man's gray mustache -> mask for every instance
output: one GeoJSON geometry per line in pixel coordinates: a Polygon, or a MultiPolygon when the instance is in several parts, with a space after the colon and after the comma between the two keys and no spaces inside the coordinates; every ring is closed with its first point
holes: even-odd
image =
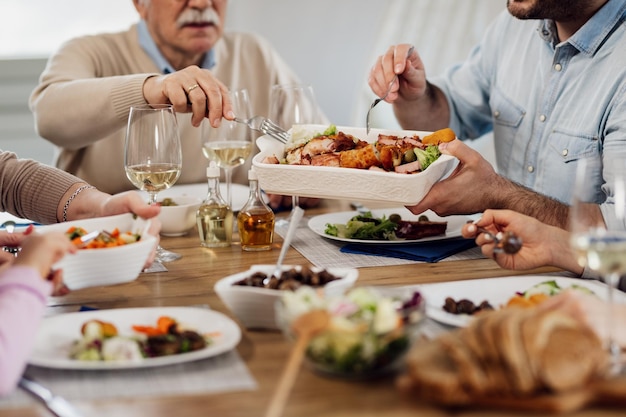
{"type": "Polygon", "coordinates": [[[178,27],[181,27],[187,24],[199,22],[206,22],[218,26],[220,25],[219,17],[215,11],[211,9],[208,9],[201,12],[193,10],[189,10],[183,13],[179,18],[177,22],[178,27]]]}

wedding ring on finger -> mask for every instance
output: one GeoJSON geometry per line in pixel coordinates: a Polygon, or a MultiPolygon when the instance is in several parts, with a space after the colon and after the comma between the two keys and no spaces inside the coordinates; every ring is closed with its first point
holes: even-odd
{"type": "Polygon", "coordinates": [[[187,88],[187,94],[188,94],[193,90],[198,87],[200,86],[197,84],[193,84],[193,85],[187,88]]]}

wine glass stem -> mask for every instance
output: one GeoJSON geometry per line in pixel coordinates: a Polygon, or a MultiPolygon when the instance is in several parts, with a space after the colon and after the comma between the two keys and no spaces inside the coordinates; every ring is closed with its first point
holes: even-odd
{"type": "Polygon", "coordinates": [[[292,210],[299,206],[299,196],[295,195],[293,195],[292,198],[292,210]]]}
{"type": "Polygon", "coordinates": [[[620,274],[612,271],[606,278],[606,283],[608,287],[607,300],[608,315],[607,319],[608,331],[608,340],[611,363],[611,368],[610,370],[612,374],[617,374],[621,372],[621,349],[617,343],[615,337],[615,320],[613,308],[614,304],[614,292],[620,280],[620,274]]]}
{"type": "Polygon", "coordinates": [[[148,203],[149,205],[153,205],[157,203],[157,192],[150,192],[150,191],[148,192],[149,198],[148,203]]]}
{"type": "Polygon", "coordinates": [[[226,168],[224,169],[225,173],[226,184],[227,194],[226,198],[228,206],[232,208],[232,168],[226,168]]]}

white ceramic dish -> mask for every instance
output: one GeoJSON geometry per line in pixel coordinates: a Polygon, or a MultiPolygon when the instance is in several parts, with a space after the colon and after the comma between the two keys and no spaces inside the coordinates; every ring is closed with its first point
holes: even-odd
{"type": "MultiPolygon", "coordinates": [[[[253,157],[252,163],[258,175],[260,187],[267,193],[336,199],[353,199],[361,201],[396,203],[409,206],[419,203],[433,185],[451,172],[458,161],[455,157],[443,155],[423,172],[414,174],[405,174],[335,167],[286,165],[262,163],[265,157],[275,155],[280,158],[284,156],[284,145],[266,135],[258,138],[257,142],[260,152],[253,157]]],[[[337,127],[338,130],[370,142],[376,141],[379,134],[407,136],[417,134],[422,137],[430,132],[371,129],[369,136],[366,135],[365,128],[337,127]]],[[[311,125],[309,129],[322,132],[328,125],[311,125]]]]}
{"type": "Polygon", "coordinates": [[[83,370],[107,370],[154,367],[188,362],[219,355],[236,347],[241,338],[241,331],[235,322],[221,313],[207,309],[188,307],[155,307],[153,308],[132,308],[69,313],[44,318],[36,339],[34,349],[29,360],[30,365],[48,368],[83,370]],[[69,359],[70,349],[74,341],[80,339],[80,330],[83,323],[94,318],[113,323],[121,335],[133,335],[132,325],[139,324],[153,325],[161,315],[170,316],[186,327],[194,329],[200,333],[218,333],[213,343],[201,350],[181,354],[152,358],[147,358],[137,362],[127,361],[110,362],[102,361],[82,361],[69,359]]]}
{"type": "Polygon", "coordinates": [[[187,234],[196,224],[196,210],[200,207],[202,200],[194,196],[184,196],[163,197],[159,197],[158,201],[162,201],[166,198],[170,198],[178,205],[172,206],[162,206],[158,218],[161,222],[161,235],[168,236],[181,236],[187,234]]]}
{"type": "MultiPolygon", "coordinates": [[[[315,216],[309,220],[308,226],[312,231],[321,236],[333,240],[354,243],[383,244],[401,244],[430,241],[447,239],[461,237],[461,232],[462,226],[472,217],[464,216],[456,216],[440,217],[430,210],[421,214],[427,216],[430,221],[447,221],[448,223],[445,235],[428,237],[420,239],[377,240],[372,240],[350,239],[325,234],[326,224],[344,224],[351,218],[358,214],[354,211],[331,213],[315,216]]],[[[371,210],[373,216],[379,218],[384,215],[388,218],[392,213],[400,214],[402,219],[411,221],[418,220],[419,215],[413,215],[409,210],[404,207],[384,209],[371,210]]]]}
{"type": "MultiPolygon", "coordinates": [[[[144,233],[140,241],[126,245],[108,248],[79,250],[76,254],[67,254],[62,260],[55,264],[54,268],[62,269],[65,284],[73,291],[87,287],[110,285],[125,283],[135,280],[141,271],[156,243],[156,238],[151,235],[144,233]]],[[[115,216],[77,220],[37,227],[40,232],[53,231],[65,232],[72,226],[81,227],[88,231],[103,230],[111,231],[117,228],[122,232],[131,231],[134,224],[133,214],[123,214],[115,216]]]]}
{"type": "MultiPolygon", "coordinates": [[[[208,190],[208,185],[205,181],[204,183],[192,184],[175,185],[170,188],[159,193],[157,198],[160,200],[167,197],[173,198],[181,196],[190,197],[195,197],[203,200],[206,198],[208,190]]],[[[244,206],[247,201],[249,194],[249,187],[241,184],[233,183],[232,188],[233,210],[238,211],[244,206]]],[[[222,183],[220,185],[220,192],[223,198],[226,199],[226,184],[222,183]]],[[[148,194],[142,191],[147,200],[148,194]]]]}
{"type": "MultiPolygon", "coordinates": [[[[250,269],[221,279],[214,286],[215,291],[224,303],[242,323],[246,328],[279,329],[275,315],[275,304],[281,296],[282,291],[258,287],[232,285],[258,271],[263,272],[267,275],[271,275],[276,265],[253,265],[250,269]]],[[[333,281],[322,287],[326,295],[337,295],[341,294],[354,285],[358,277],[358,270],[353,268],[328,268],[328,272],[342,279],[333,281]]],[[[293,265],[283,265],[283,270],[288,270],[294,267],[293,265]]],[[[319,271],[319,268],[311,268],[315,271],[319,271]]]]}
{"type": "MultiPolygon", "coordinates": [[[[553,276],[513,276],[509,277],[502,277],[482,279],[458,281],[435,284],[425,284],[418,287],[427,302],[426,315],[439,322],[452,326],[465,327],[473,317],[468,315],[457,315],[446,312],[442,307],[447,297],[451,297],[457,301],[464,298],[478,304],[485,300],[489,302],[494,308],[498,308],[505,304],[516,292],[523,292],[534,285],[546,281],[555,280],[561,288],[568,288],[574,284],[588,288],[603,300],[607,298],[607,286],[599,281],[553,276]]],[[[626,302],[626,294],[616,291],[616,301],[621,302],[626,302]]]]}

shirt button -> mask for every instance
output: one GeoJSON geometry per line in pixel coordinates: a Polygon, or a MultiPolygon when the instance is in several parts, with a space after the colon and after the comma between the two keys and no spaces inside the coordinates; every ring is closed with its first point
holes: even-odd
{"type": "Polygon", "coordinates": [[[562,65],[557,63],[557,64],[554,65],[554,69],[559,72],[562,70],[562,65]]]}
{"type": "Polygon", "coordinates": [[[500,114],[500,112],[496,110],[493,115],[494,115],[495,118],[499,118],[500,114]]]}
{"type": "Polygon", "coordinates": [[[568,149],[563,149],[562,152],[562,156],[564,156],[564,157],[568,155],[568,149]]]}
{"type": "Polygon", "coordinates": [[[542,123],[543,122],[546,120],[546,116],[542,114],[543,115],[540,115],[539,119],[542,123]]]}
{"type": "Polygon", "coordinates": [[[533,173],[534,171],[534,167],[531,165],[530,164],[527,168],[527,169],[529,173],[533,173]]]}

